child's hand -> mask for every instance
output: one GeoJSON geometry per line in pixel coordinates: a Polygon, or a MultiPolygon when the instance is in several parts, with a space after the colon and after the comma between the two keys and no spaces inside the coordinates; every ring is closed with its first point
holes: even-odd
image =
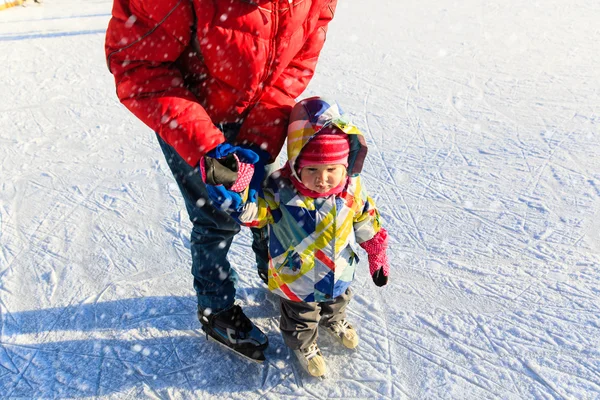
{"type": "Polygon", "coordinates": [[[368,255],[369,267],[369,271],[375,284],[380,287],[387,284],[389,272],[389,264],[386,252],[387,249],[388,239],[387,231],[382,227],[381,230],[371,239],[360,244],[366,251],[368,255]]]}

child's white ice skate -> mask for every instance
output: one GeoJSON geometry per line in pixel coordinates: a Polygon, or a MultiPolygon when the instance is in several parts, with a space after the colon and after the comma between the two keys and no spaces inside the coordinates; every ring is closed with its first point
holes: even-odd
{"type": "Polygon", "coordinates": [[[315,377],[323,377],[327,373],[327,369],[325,361],[319,348],[316,341],[309,346],[305,349],[300,349],[294,350],[294,353],[300,362],[303,368],[311,375],[315,377]]]}
{"type": "Polygon", "coordinates": [[[359,342],[358,334],[352,326],[344,319],[340,321],[335,322],[325,327],[325,329],[339,340],[345,347],[349,349],[353,349],[357,347],[359,342]]]}

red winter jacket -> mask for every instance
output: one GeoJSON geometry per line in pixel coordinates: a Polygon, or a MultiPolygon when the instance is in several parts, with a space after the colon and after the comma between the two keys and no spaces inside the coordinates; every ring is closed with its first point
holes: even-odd
{"type": "Polygon", "coordinates": [[[109,69],[115,77],[118,97],[124,105],[165,140],[192,166],[197,165],[201,156],[226,139],[215,125],[224,122],[243,122],[236,142],[259,145],[275,158],[285,141],[288,117],[295,100],[303,91],[313,75],[319,54],[325,40],[327,25],[333,16],[337,0],[115,0],[106,36],[105,50],[109,69]]]}

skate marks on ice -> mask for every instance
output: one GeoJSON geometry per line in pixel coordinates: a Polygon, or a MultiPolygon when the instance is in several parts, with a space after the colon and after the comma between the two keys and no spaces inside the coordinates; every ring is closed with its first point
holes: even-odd
{"type": "Polygon", "coordinates": [[[240,359],[212,343],[196,331],[198,323],[194,313],[188,313],[195,308],[195,297],[152,297],[75,305],[61,309],[50,309],[12,314],[12,319],[3,323],[3,341],[0,352],[0,386],[8,397],[38,398],[43,397],[75,397],[120,395],[167,398],[182,392],[218,397],[225,393],[241,393],[250,389],[267,390],[276,373],[271,366],[265,368],[240,359]]]}
{"type": "Polygon", "coordinates": [[[56,38],[66,37],[71,36],[92,35],[99,34],[103,34],[107,31],[104,29],[100,29],[96,30],[88,30],[74,31],[64,32],[42,33],[37,33],[35,32],[16,35],[0,35],[0,42],[28,40],[33,39],[56,38]]]}
{"type": "MultiPolygon", "coordinates": [[[[15,18],[7,18],[2,20],[2,24],[7,28],[0,33],[0,42],[15,42],[28,41],[40,39],[53,39],[92,35],[100,35],[106,33],[106,24],[111,14],[105,12],[68,15],[64,15],[66,10],[59,10],[53,5],[49,5],[35,9],[21,10],[11,10],[15,18]]],[[[90,6],[90,12],[95,9],[104,11],[104,7],[98,4],[90,6]]],[[[31,0],[24,4],[34,3],[31,0]]]]}
{"type": "Polygon", "coordinates": [[[361,321],[359,315],[365,312],[372,314],[372,299],[356,295],[351,316],[355,325],[360,327],[362,350],[372,342],[377,345],[361,354],[377,354],[376,348],[389,341],[393,375],[392,382],[401,382],[402,391],[410,394],[409,398],[419,392],[419,398],[452,398],[464,396],[468,398],[538,398],[547,396],[568,398],[586,393],[597,393],[600,389],[598,362],[600,358],[598,332],[600,320],[595,310],[568,309],[521,301],[516,304],[508,299],[500,301],[486,294],[466,294],[459,288],[444,284],[440,277],[406,267],[395,269],[392,291],[404,294],[393,299],[383,298],[380,303],[386,318],[374,317],[369,321],[361,321]]]}
{"type": "MultiPolygon", "coordinates": [[[[89,302],[61,308],[12,313],[3,323],[3,341],[0,347],[0,386],[7,397],[37,398],[42,397],[70,397],[123,396],[161,398],[177,397],[183,394],[205,398],[256,398],[290,396],[300,396],[306,398],[322,398],[324,389],[332,396],[348,397],[359,392],[377,398],[382,382],[354,379],[355,368],[360,369],[361,359],[342,351],[335,342],[324,340],[324,346],[331,354],[332,368],[343,368],[340,372],[334,371],[328,384],[300,375],[293,368],[294,361],[282,342],[278,330],[274,329],[277,315],[272,308],[266,311],[258,304],[246,304],[245,311],[269,336],[270,346],[266,353],[267,360],[261,365],[247,361],[211,342],[199,331],[195,313],[189,313],[195,306],[195,298],[170,296],[96,302],[91,298],[89,302]],[[349,369],[344,366],[352,360],[355,365],[349,369]]],[[[246,290],[245,296],[262,303],[266,292],[246,290]]]]}
{"type": "Polygon", "coordinates": [[[405,366],[403,388],[409,393],[432,398],[463,396],[477,398],[578,397],[600,392],[600,325],[597,228],[598,196],[591,182],[598,181],[597,168],[588,162],[598,155],[598,144],[567,134],[553,147],[541,154],[518,143],[509,143],[499,152],[452,152],[452,143],[440,139],[441,150],[433,152],[424,148],[423,158],[430,154],[430,164],[417,164],[419,148],[411,145],[407,154],[384,151],[381,163],[370,152],[370,171],[384,171],[366,181],[371,193],[377,194],[384,220],[391,225],[393,275],[390,286],[414,295],[407,304],[397,304],[385,313],[392,316],[392,347],[396,361],[405,366]],[[502,152],[515,152],[516,166],[502,166],[502,152]],[[498,162],[482,166],[490,157],[498,157],[498,162]],[[398,275],[398,267],[406,270],[398,275]],[[416,301],[420,307],[410,307],[416,301]]]}
{"type": "Polygon", "coordinates": [[[363,127],[370,149],[364,174],[366,185],[377,201],[392,240],[392,297],[385,298],[385,315],[392,315],[391,341],[396,363],[404,363],[403,388],[414,396],[449,397],[471,393],[475,398],[578,397],[600,392],[600,345],[599,239],[597,217],[600,210],[598,153],[597,120],[586,99],[597,100],[587,87],[576,91],[566,81],[557,86],[557,76],[543,74],[522,80],[488,76],[484,69],[435,71],[430,65],[420,65],[407,72],[402,58],[391,56],[380,58],[386,66],[376,81],[392,81],[392,74],[401,71],[415,82],[404,90],[370,83],[376,79],[367,78],[363,127]],[[400,99],[405,99],[405,115],[382,114],[400,99]],[[392,149],[393,138],[401,145],[392,149]]]}

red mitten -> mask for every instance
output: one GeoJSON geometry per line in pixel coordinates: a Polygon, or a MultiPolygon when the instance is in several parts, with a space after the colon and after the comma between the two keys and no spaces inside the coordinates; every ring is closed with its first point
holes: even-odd
{"type": "Polygon", "coordinates": [[[360,244],[363,249],[368,253],[369,271],[375,284],[380,287],[387,284],[389,272],[389,264],[386,252],[388,243],[388,236],[387,231],[383,227],[374,237],[367,241],[360,244]]]}

